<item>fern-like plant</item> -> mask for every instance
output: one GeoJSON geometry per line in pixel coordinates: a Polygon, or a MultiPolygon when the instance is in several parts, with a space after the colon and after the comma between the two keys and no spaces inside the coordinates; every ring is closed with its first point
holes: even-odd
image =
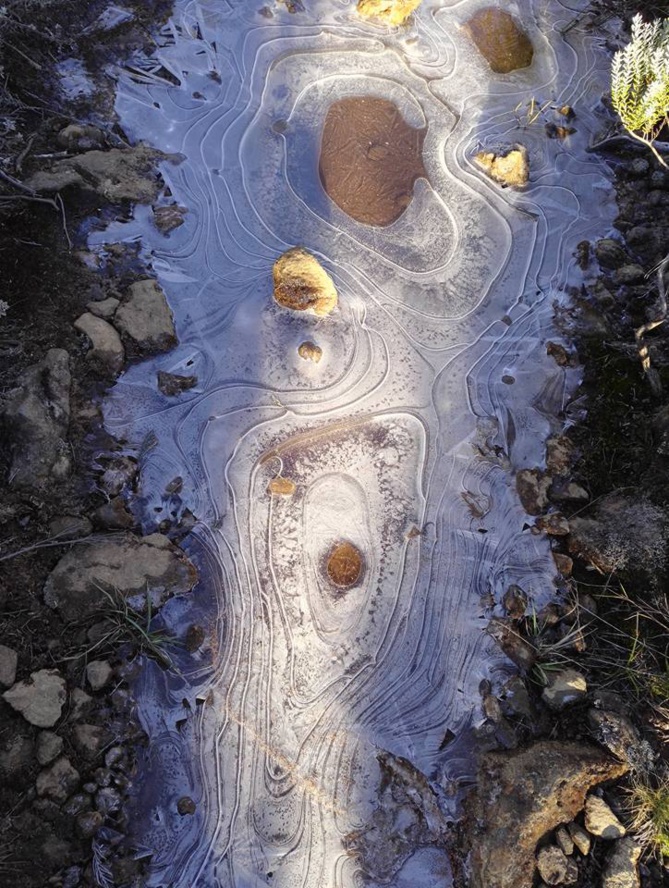
{"type": "Polygon", "coordinates": [[[669,122],[669,20],[657,20],[646,23],[638,13],[632,20],[630,44],[615,53],[612,64],[611,81],[612,104],[624,127],[631,136],[647,144],[662,166],[667,166],[653,144],[663,126],[669,122]]]}

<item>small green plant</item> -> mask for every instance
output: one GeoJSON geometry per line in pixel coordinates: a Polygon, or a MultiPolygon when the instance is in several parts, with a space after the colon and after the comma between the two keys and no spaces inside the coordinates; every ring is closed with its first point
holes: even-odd
{"type": "Polygon", "coordinates": [[[631,817],[631,829],[643,844],[660,856],[669,858],[669,779],[665,778],[650,783],[649,779],[635,778],[628,792],[627,806],[631,817]]]}
{"type": "Polygon", "coordinates": [[[106,623],[106,630],[89,646],[63,659],[68,660],[87,658],[94,654],[99,655],[101,651],[114,650],[124,643],[131,643],[137,652],[155,660],[164,668],[178,671],[169,652],[169,646],[179,646],[178,640],[166,634],[163,629],[152,629],[153,611],[150,594],[146,592],[144,613],[140,614],[131,606],[120,591],[114,588],[110,589],[97,586],[106,598],[106,602],[95,614],[96,621],[106,623]]]}
{"type": "Polygon", "coordinates": [[[655,147],[654,143],[663,126],[669,123],[669,20],[657,20],[646,23],[638,13],[632,20],[630,43],[613,56],[611,76],[611,90],[612,104],[627,132],[634,138],[648,145],[660,163],[667,166],[655,147]]]}

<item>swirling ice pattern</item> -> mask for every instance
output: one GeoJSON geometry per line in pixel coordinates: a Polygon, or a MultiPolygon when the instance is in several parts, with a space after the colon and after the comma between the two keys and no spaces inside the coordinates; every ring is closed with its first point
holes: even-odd
{"type": "MultiPolygon", "coordinates": [[[[175,599],[163,611],[180,635],[193,618],[208,619],[213,663],[194,670],[186,657],[181,678],[146,667],[140,712],[152,742],[142,799],[151,811],[141,835],[153,856],[149,886],[350,888],[364,881],[358,862],[344,851],[342,837],[365,823],[374,805],[379,776],[376,749],[402,755],[444,788],[471,772],[466,741],[439,751],[447,728],[459,736],[478,719],[478,684],[504,665],[484,633],[482,597],[518,582],[538,603],[551,591],[554,571],[547,541],[529,532],[514,490],[512,470],[541,463],[543,441],[556,427],[574,379],[545,355],[553,305],[566,284],[578,279],[572,256],[577,242],[602,231],[611,214],[602,167],[585,151],[603,84],[604,61],[581,27],[559,33],[577,12],[554,1],[505,4],[524,24],[536,48],[533,66],[506,76],[492,75],[459,27],[482,3],[426,0],[407,29],[393,31],[356,19],[353,0],[306,0],[306,11],[292,15],[281,5],[269,16],[250,0],[180,2],[155,57],[121,79],[117,109],[127,132],[181,158],[162,167],[176,201],[189,207],[185,224],[164,239],[151,226],[145,211],[110,235],[144,240],[177,319],[180,345],[175,351],[128,371],[111,394],[105,415],[110,428],[138,445],[151,432],[159,442],[143,456],[142,489],[148,516],[165,505],[164,485],[177,474],[185,478],[182,499],[201,519],[195,537],[211,563],[216,611],[175,599]],[[423,155],[430,182],[419,181],[409,209],[385,230],[354,223],[327,198],[318,181],[318,140],[327,109],[337,99],[361,94],[390,99],[413,126],[428,126],[423,155]],[[335,280],[340,296],[339,310],[326,319],[292,315],[271,299],[271,262],[295,243],[316,253],[335,280]],[[475,148],[520,141],[529,147],[533,181],[523,193],[500,190],[470,160],[475,148]],[[520,129],[516,107],[534,98],[575,105],[579,116],[569,144],[546,139],[541,123],[520,129]],[[332,589],[322,565],[338,539],[350,540],[365,558],[360,580],[344,593],[332,589]],[[198,385],[175,401],[158,394],[155,370],[197,374],[198,385]],[[296,482],[293,497],[269,497],[266,485],[280,475],[296,482]],[[309,338],[324,350],[319,365],[300,359],[296,347],[309,338]],[[195,817],[179,817],[175,801],[186,793],[198,802],[195,817]]],[[[448,884],[444,855],[434,848],[397,862],[396,886],[448,884]]]]}

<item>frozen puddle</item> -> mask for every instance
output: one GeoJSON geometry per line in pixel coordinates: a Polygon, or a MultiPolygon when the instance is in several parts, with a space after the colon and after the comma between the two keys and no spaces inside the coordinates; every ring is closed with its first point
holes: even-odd
{"type": "Polygon", "coordinates": [[[126,372],[108,398],[108,428],[141,451],[146,530],[170,512],[189,507],[200,520],[189,546],[204,567],[205,584],[192,601],[172,600],[162,614],[180,639],[194,622],[205,626],[207,637],[199,654],[177,654],[180,674],[146,664],[138,692],[150,745],[138,804],[137,839],[153,856],[148,886],[351,888],[368,883],[418,887],[451,884],[442,826],[455,811],[459,785],[472,776],[471,728],[481,721],[479,682],[501,682],[509,666],[482,630],[510,583],[518,583],[539,606],[551,594],[555,571],[547,539],[531,533],[515,492],[513,470],[542,464],[544,438],[560,429],[574,377],[545,354],[553,307],[567,285],[582,281],[573,254],[579,241],[603,234],[613,215],[604,167],[585,149],[597,124],[593,113],[606,86],[607,60],[581,25],[561,34],[581,3],[506,3],[535,46],[533,64],[510,74],[493,74],[460,26],[484,3],[425,0],[409,27],[392,31],[360,20],[347,0],[307,0],[301,13],[248,0],[179,2],[155,57],[121,79],[117,109],[128,134],[183,158],[162,168],[173,199],[188,208],[184,225],[163,237],[143,211],[102,238],[142,239],[176,315],[179,349],[126,372]],[[326,195],[319,174],[320,139],[330,107],[356,97],[393,103],[409,126],[424,131],[421,176],[410,193],[391,196],[408,207],[386,228],[357,222],[326,195]],[[291,313],[272,300],[272,263],[296,243],[316,254],[336,282],[340,305],[327,319],[291,313]],[[474,151],[519,143],[529,148],[532,180],[524,191],[501,190],[473,164],[474,151]],[[555,116],[550,106],[534,120],[533,106],[573,105],[576,131],[566,140],[548,139],[543,124],[555,116]],[[156,388],[157,370],[198,376],[197,387],[169,399],[156,388]],[[303,359],[297,349],[306,340],[323,349],[320,363],[303,359]],[[413,789],[387,791],[399,773],[412,774],[413,789]],[[180,815],[176,803],[186,795],[196,802],[195,814],[180,815]],[[184,479],[179,495],[165,490],[177,475],[184,479]]]}

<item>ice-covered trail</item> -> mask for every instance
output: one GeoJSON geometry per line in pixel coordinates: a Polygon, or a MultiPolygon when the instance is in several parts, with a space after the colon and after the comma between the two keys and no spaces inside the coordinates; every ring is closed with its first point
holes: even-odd
{"type": "MultiPolygon", "coordinates": [[[[444,812],[454,805],[453,786],[471,774],[469,731],[480,718],[480,680],[498,680],[508,667],[482,629],[510,583],[518,583],[539,605],[552,592],[555,570],[547,538],[532,533],[515,491],[513,470],[543,464],[543,441],[560,426],[575,378],[546,355],[554,303],[581,277],[573,256],[578,242],[603,233],[614,214],[605,169],[587,147],[606,80],[606,58],[582,25],[561,33],[583,4],[524,0],[503,5],[527,30],[535,49],[533,65],[506,75],[493,74],[460,26],[482,5],[478,0],[425,0],[407,27],[391,30],[357,18],[352,0],[308,0],[300,13],[250,0],[179,1],[152,62],[139,63],[120,82],[117,109],[127,134],[181,158],[162,167],[173,200],[189,209],[183,225],[165,237],[152,226],[148,209],[101,238],[142,239],[176,316],[180,345],[175,351],[130,369],[113,389],[105,410],[108,428],[143,450],[142,485],[147,530],[178,502],[164,491],[172,478],[184,478],[178,501],[200,519],[190,546],[208,564],[206,587],[192,601],[174,600],[163,609],[166,621],[181,638],[193,621],[208,628],[203,652],[179,659],[180,675],[147,666],[138,693],[150,745],[140,795],[146,818],[136,831],[153,856],[148,886],[347,888],[364,883],[358,858],[347,853],[344,838],[367,822],[377,800],[380,749],[405,758],[432,780],[444,812]],[[327,111],[334,100],[369,95],[393,101],[411,126],[427,128],[423,153],[428,180],[420,179],[405,214],[385,229],[363,225],[346,216],[324,193],[318,178],[319,141],[327,111]],[[339,288],[339,308],[328,318],[292,314],[272,301],[271,265],[281,252],[299,243],[319,257],[339,288]],[[530,151],[531,181],[524,191],[503,190],[471,162],[475,150],[521,141],[530,151]],[[350,540],[365,558],[360,580],[344,593],[332,587],[323,564],[339,540],[350,540]],[[574,106],[576,131],[565,141],[547,138],[543,118],[530,112],[546,103],[574,106]],[[198,385],[176,398],[161,395],[156,386],[156,370],[197,375],[198,385]],[[271,497],[266,486],[280,474],[296,483],[293,496],[271,497]],[[323,348],[320,364],[303,360],[296,350],[307,339],[323,348]],[[195,815],[179,815],[176,802],[185,795],[196,801],[195,815]]],[[[411,839],[396,842],[397,859],[375,873],[395,886],[449,885],[447,858],[437,847],[411,854],[411,839]]],[[[405,835],[407,812],[398,807],[389,837],[405,835]]]]}

